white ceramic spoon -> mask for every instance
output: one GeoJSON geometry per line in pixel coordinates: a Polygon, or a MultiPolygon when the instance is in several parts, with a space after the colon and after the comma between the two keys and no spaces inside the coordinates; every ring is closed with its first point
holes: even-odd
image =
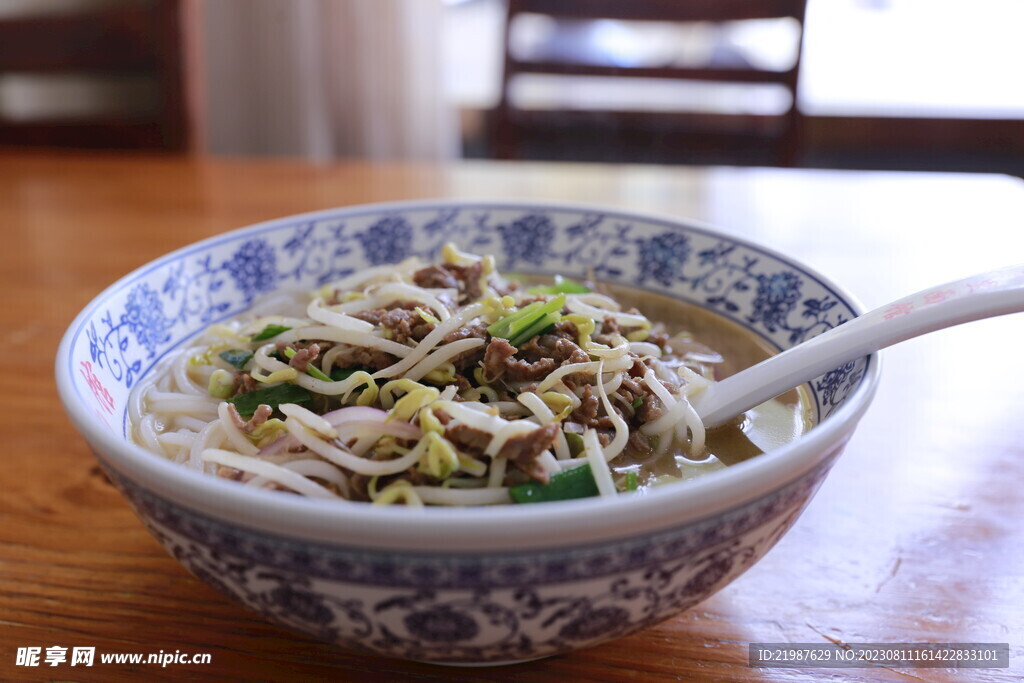
{"type": "Polygon", "coordinates": [[[984,318],[1024,311],[1024,264],[973,276],[932,288],[880,307],[787,350],[711,386],[693,399],[693,406],[707,427],[718,426],[747,410],[845,363],[902,341],[940,329],[984,318]]]}

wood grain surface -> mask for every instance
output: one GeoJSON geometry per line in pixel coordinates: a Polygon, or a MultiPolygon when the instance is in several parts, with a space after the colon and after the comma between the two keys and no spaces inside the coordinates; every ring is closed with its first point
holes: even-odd
{"type": "Polygon", "coordinates": [[[1024,668],[1024,316],[1009,316],[944,331],[886,350],[877,398],[839,463],[796,526],[757,566],[711,599],[658,627],[586,651],[506,668],[449,669],[366,656],[297,637],[250,614],[190,576],[158,546],[103,476],[59,405],[52,377],[57,341],[79,309],[116,278],[170,250],[232,228],[296,212],[375,201],[433,197],[515,198],[594,203],[697,219],[793,255],[832,276],[872,307],[927,286],[1024,259],[1024,181],[1003,176],[482,163],[430,166],[348,163],[323,167],[283,161],[224,161],[79,155],[0,155],[0,339],[5,350],[0,389],[3,440],[0,509],[0,680],[447,680],[978,681],[1020,680],[1024,668]],[[1009,642],[1010,669],[752,669],[746,661],[750,642],[901,642],[1009,642]],[[18,647],[96,647],[94,666],[16,666],[18,647]],[[160,652],[210,653],[208,665],[101,665],[98,654],[160,652]]]}

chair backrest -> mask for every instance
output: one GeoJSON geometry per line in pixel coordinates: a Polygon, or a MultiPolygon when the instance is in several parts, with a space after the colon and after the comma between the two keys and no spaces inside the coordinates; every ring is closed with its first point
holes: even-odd
{"type": "Polygon", "coordinates": [[[655,161],[686,161],[698,147],[731,149],[741,154],[752,149],[751,160],[793,166],[799,151],[799,114],[796,103],[805,0],[508,0],[504,70],[499,104],[494,113],[491,141],[494,154],[500,158],[519,158],[533,133],[554,148],[570,140],[588,140],[602,148],[608,160],[646,160],[653,157],[625,150],[616,158],[615,144],[653,151],[655,161]],[[633,65],[576,53],[568,46],[570,35],[559,36],[557,30],[548,43],[563,47],[526,56],[515,54],[512,37],[516,24],[525,15],[542,15],[563,27],[601,20],[722,24],[735,20],[793,18],[800,28],[795,60],[789,68],[778,70],[756,68],[746,63],[666,63],[633,65]],[[624,83],[629,79],[726,84],[771,84],[788,92],[788,103],[783,110],[766,115],[746,113],[727,115],[681,110],[651,112],[631,109],[625,95],[612,107],[587,108],[585,104],[537,109],[521,106],[514,98],[513,82],[524,75],[543,75],[547,77],[600,77],[624,83]]]}
{"type": "Polygon", "coordinates": [[[191,145],[191,110],[186,83],[186,61],[184,44],[185,4],[180,0],[137,0],[54,14],[18,16],[0,19],[0,75],[7,83],[15,79],[39,84],[33,92],[46,87],[59,90],[63,83],[64,105],[51,112],[38,111],[39,107],[18,113],[0,109],[0,145],[17,146],[69,147],[187,151],[191,145]],[[74,101],[83,88],[102,101],[90,107],[76,105],[74,101]]]}

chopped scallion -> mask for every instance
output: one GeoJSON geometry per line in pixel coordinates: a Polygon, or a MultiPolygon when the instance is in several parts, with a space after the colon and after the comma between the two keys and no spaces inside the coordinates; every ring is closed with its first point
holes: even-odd
{"type": "Polygon", "coordinates": [[[570,452],[571,456],[575,457],[584,451],[584,445],[582,437],[580,434],[565,432],[565,436],[570,452]]]}
{"type": "Polygon", "coordinates": [[[244,369],[245,365],[254,357],[251,352],[240,349],[231,349],[219,353],[220,358],[238,369],[244,369]]]}
{"type": "Polygon", "coordinates": [[[331,370],[330,379],[334,381],[342,381],[348,378],[356,372],[365,371],[369,372],[373,369],[357,366],[353,366],[355,367],[343,368],[336,367],[331,370]]]}
{"type": "Polygon", "coordinates": [[[252,416],[260,405],[268,405],[272,408],[276,408],[280,405],[288,403],[300,404],[309,402],[312,398],[311,393],[301,386],[290,384],[281,384],[234,397],[227,400],[228,403],[234,404],[239,414],[244,417],[252,416]]]}
{"type": "Polygon", "coordinates": [[[561,294],[547,301],[536,301],[508,315],[486,328],[491,336],[508,340],[511,345],[518,347],[533,337],[544,332],[561,319],[560,313],[565,303],[565,295],[561,294]]]}
{"type": "Polygon", "coordinates": [[[516,503],[529,503],[557,501],[597,496],[599,492],[589,464],[585,464],[560,472],[552,476],[547,484],[541,484],[537,482],[530,482],[509,488],[509,494],[516,503]]]}
{"type": "Polygon", "coordinates": [[[274,324],[268,324],[263,330],[255,335],[250,339],[253,341],[262,341],[270,339],[293,328],[274,324]]]}

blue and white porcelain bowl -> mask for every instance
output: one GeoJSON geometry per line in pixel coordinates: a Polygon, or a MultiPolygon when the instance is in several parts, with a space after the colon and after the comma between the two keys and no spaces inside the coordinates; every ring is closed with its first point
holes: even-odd
{"type": "Polygon", "coordinates": [[[238,230],[178,250],[131,273],[97,296],[72,323],[59,349],[55,372],[64,406],[97,457],[149,530],[195,576],[274,622],[333,643],[402,658],[452,664],[502,663],[541,657],[586,647],[651,626],[695,605],[729,583],[765,554],[794,522],[838,456],[870,402],[878,377],[877,357],[868,356],[827,373],[810,383],[820,424],[786,447],[701,478],[619,498],[473,509],[380,507],[361,504],[332,504],[250,487],[185,470],[129,442],[126,406],[130,390],[158,361],[211,323],[242,312],[256,298],[283,286],[312,288],[365,266],[392,263],[416,254],[432,261],[447,240],[473,252],[495,254],[502,270],[579,276],[591,268],[598,278],[676,297],[720,313],[783,350],[860,314],[859,306],[842,289],[812,270],[771,250],[683,222],[590,207],[492,202],[421,202],[342,208],[280,219],[238,230]]]}

